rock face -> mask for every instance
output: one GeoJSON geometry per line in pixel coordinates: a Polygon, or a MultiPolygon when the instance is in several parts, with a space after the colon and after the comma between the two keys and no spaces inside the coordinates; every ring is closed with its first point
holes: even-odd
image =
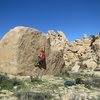
{"type": "Polygon", "coordinates": [[[52,73],[56,74],[57,72],[61,72],[64,67],[65,63],[63,57],[63,51],[61,50],[59,51],[52,51],[48,53],[50,53],[48,57],[47,58],[47,63],[48,67],[47,72],[49,74],[54,74],[52,73]]]}
{"type": "Polygon", "coordinates": [[[59,72],[60,66],[61,68],[64,63],[64,62],[62,54],[61,54],[57,52],[49,53],[51,52],[50,47],[48,40],[45,35],[41,32],[37,30],[31,28],[19,27],[15,27],[15,28],[9,31],[2,40],[0,44],[0,71],[12,74],[29,75],[34,73],[43,74],[47,74],[49,69],[51,74],[55,73],[58,70],[53,70],[57,67],[59,72]],[[46,67],[41,69],[38,69],[40,68],[34,66],[34,62],[37,61],[37,57],[39,54],[41,50],[45,50],[46,58],[46,67]],[[55,57],[53,57],[51,56],[55,55],[55,57]],[[59,56],[61,57],[59,60],[59,56]],[[58,61],[61,60],[62,62],[58,61]],[[58,58],[56,58],[57,55],[58,58]]]}

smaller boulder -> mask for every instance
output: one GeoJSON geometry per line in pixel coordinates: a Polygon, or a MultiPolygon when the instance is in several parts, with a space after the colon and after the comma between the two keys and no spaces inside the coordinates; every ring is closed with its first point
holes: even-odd
{"type": "Polygon", "coordinates": [[[83,63],[83,67],[84,66],[88,68],[96,69],[95,68],[97,67],[97,63],[93,61],[87,60],[88,61],[83,61],[82,65],[83,63]]]}

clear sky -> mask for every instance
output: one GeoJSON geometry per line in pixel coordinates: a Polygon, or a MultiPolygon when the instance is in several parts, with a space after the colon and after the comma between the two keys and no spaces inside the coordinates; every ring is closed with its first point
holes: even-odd
{"type": "Polygon", "coordinates": [[[49,29],[50,30],[58,31],[59,30],[63,31],[66,35],[69,41],[74,41],[75,39],[79,39],[83,38],[83,34],[94,35],[100,32],[100,0],[0,0],[0,39],[11,29],[17,26],[24,26],[28,27],[35,28],[45,33],[47,33],[49,29]]]}

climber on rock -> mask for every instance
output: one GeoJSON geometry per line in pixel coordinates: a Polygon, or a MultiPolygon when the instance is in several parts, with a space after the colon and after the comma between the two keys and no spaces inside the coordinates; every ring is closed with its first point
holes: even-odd
{"type": "Polygon", "coordinates": [[[35,65],[35,66],[39,66],[40,67],[45,60],[45,53],[42,49],[41,51],[41,55],[38,56],[38,60],[36,64],[35,65]]]}

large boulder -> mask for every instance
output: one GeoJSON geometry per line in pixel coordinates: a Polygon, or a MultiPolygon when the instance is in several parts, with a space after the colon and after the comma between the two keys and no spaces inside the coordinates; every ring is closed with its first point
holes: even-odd
{"type": "Polygon", "coordinates": [[[51,51],[49,41],[46,36],[46,35],[39,31],[35,29],[24,27],[15,27],[15,28],[9,31],[4,37],[1,41],[0,44],[0,71],[12,74],[28,75],[36,73],[41,74],[48,74],[49,72],[49,68],[50,70],[50,73],[54,74],[56,72],[60,70],[54,71],[55,68],[61,69],[63,64],[64,64],[63,58],[61,53],[58,54],[59,51],[55,51],[55,53],[52,53],[52,49],[51,51]],[[42,69],[34,66],[34,62],[36,62],[38,58],[37,58],[40,53],[41,50],[45,50],[46,60],[46,64],[44,68],[44,65],[42,69]],[[60,62],[56,56],[60,56],[60,60],[62,59],[63,62],[60,62]],[[55,64],[53,64],[53,61],[55,61],[55,64]]]}

